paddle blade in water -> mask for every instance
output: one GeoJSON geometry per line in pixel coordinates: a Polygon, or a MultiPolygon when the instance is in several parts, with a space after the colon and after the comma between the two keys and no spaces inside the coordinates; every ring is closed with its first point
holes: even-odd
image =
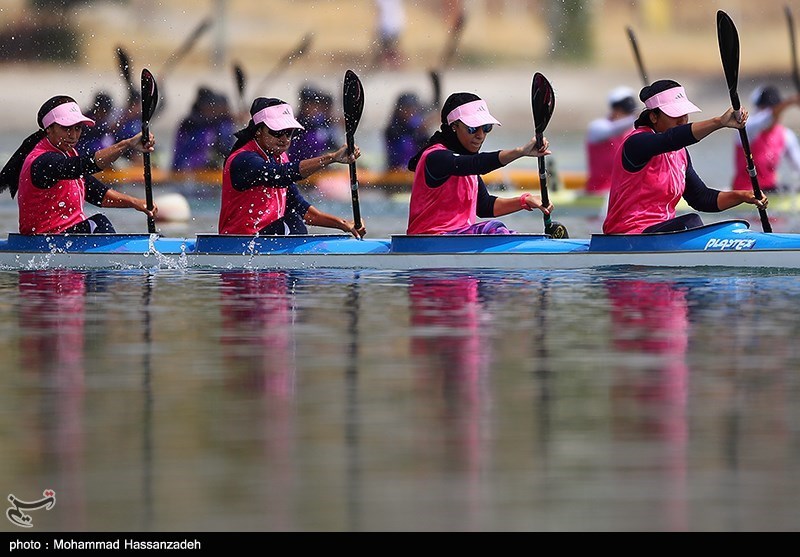
{"type": "Polygon", "coordinates": [[[555,98],[553,88],[545,76],[537,72],[534,76],[532,81],[531,100],[535,129],[537,137],[543,134],[553,114],[555,105],[555,98]]]}
{"type": "Polygon", "coordinates": [[[724,11],[720,10],[717,13],[717,33],[721,59],[733,109],[738,111],[740,108],[740,103],[737,89],[738,84],[740,49],[738,32],[731,18],[724,11]]]}
{"type": "Polygon", "coordinates": [[[364,101],[364,94],[361,82],[357,75],[351,70],[347,70],[345,74],[343,86],[343,108],[345,120],[346,135],[349,141],[352,139],[358,126],[363,111],[364,101]]]}

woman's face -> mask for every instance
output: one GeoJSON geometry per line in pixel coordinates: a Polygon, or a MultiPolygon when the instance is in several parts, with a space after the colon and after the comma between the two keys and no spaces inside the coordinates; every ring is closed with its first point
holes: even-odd
{"type": "Polygon", "coordinates": [[[67,127],[61,125],[57,123],[52,123],[45,131],[47,137],[52,145],[65,152],[74,148],[80,138],[83,128],[83,124],[77,124],[67,127]]]}
{"type": "Polygon", "coordinates": [[[296,130],[291,129],[276,131],[271,131],[266,126],[262,126],[255,132],[255,139],[260,147],[267,153],[273,156],[278,156],[288,150],[292,140],[293,134],[296,130]],[[281,137],[274,137],[276,133],[281,137]]]}
{"type": "Polygon", "coordinates": [[[458,139],[462,146],[471,153],[478,153],[487,136],[487,132],[484,131],[482,127],[475,128],[475,132],[471,133],[467,126],[459,120],[456,120],[452,125],[458,139]]]}
{"type": "Polygon", "coordinates": [[[677,117],[672,117],[659,110],[658,113],[652,112],[650,116],[655,131],[659,132],[663,132],[669,129],[688,123],[688,115],[684,115],[677,117]]]}

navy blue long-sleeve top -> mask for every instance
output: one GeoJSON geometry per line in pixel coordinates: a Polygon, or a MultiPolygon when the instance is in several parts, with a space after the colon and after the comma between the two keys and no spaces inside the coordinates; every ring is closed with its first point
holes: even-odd
{"type": "MultiPolygon", "coordinates": [[[[691,132],[691,124],[684,124],[670,129],[663,132],[634,134],[627,138],[623,146],[622,155],[622,162],[625,170],[634,173],[643,169],[652,157],[684,148],[699,142],[691,132]]],[[[687,150],[687,165],[683,197],[691,207],[698,211],[709,212],[720,212],[717,201],[720,191],[708,187],[699,176],[693,167],[691,159],[687,150]]]]}
{"type": "Polygon", "coordinates": [[[94,161],[93,154],[89,155],[69,156],[54,152],[47,152],[36,158],[31,165],[31,178],[34,186],[41,189],[47,189],[53,187],[59,180],[84,178],[86,189],[85,200],[93,205],[102,206],[103,197],[110,188],[91,175],[101,170],[94,161]]]}
{"type": "Polygon", "coordinates": [[[302,195],[295,181],[302,179],[299,169],[300,161],[291,161],[287,163],[281,163],[270,158],[266,160],[256,152],[250,151],[243,151],[235,156],[230,166],[231,186],[238,191],[244,191],[256,187],[265,186],[287,189],[286,213],[294,212],[300,215],[305,215],[311,205],[302,195]]]}
{"type": "Polygon", "coordinates": [[[461,176],[478,175],[478,191],[476,215],[481,218],[489,218],[494,217],[494,205],[497,198],[489,193],[480,175],[485,174],[502,167],[499,158],[499,151],[471,154],[459,154],[447,149],[441,149],[430,152],[426,158],[424,168],[426,184],[430,187],[435,188],[441,186],[452,176],[461,176]]]}

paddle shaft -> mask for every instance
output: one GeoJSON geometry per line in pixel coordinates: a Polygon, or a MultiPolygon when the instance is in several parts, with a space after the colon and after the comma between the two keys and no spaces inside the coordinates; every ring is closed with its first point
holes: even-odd
{"type": "MultiPolygon", "coordinates": [[[[150,154],[149,152],[143,153],[144,176],[145,186],[146,206],[148,211],[152,211],[154,207],[152,187],[152,180],[150,154]]],[[[150,234],[156,233],[156,227],[154,218],[148,214],[147,220],[148,230],[150,234]]],[[[145,121],[142,126],[142,141],[144,144],[149,136],[149,122],[145,121]]]]}
{"type": "MultiPolygon", "coordinates": [[[[538,157],[538,164],[540,187],[541,200],[544,207],[548,207],[550,203],[547,186],[547,175],[545,157],[543,156],[538,157]]],[[[552,226],[551,216],[548,214],[543,214],[543,219],[545,228],[545,232],[548,232],[552,226]]],[[[541,146],[543,142],[543,134],[536,134],[536,141],[538,146],[541,146]]]]}
{"type": "Polygon", "coordinates": [[[627,31],[634,55],[641,78],[644,86],[648,86],[649,82],[646,70],[645,70],[642,58],[638,47],[638,43],[632,28],[628,27],[627,31]]]}
{"type": "MultiPolygon", "coordinates": [[[[353,209],[354,223],[356,230],[360,229],[362,226],[358,190],[358,183],[356,166],[356,162],[349,163],[349,167],[351,190],[351,196],[353,209]]],[[[354,138],[352,135],[348,134],[346,138],[348,155],[352,155],[354,152],[354,138]]]]}
{"type": "Polygon", "coordinates": [[[796,43],[793,15],[789,6],[785,6],[785,13],[787,21],[790,39],[792,67],[792,76],[796,91],[800,93],[800,70],[798,67],[798,63],[796,43]]]}
{"type": "MultiPolygon", "coordinates": [[[[755,198],[760,200],[764,198],[758,182],[756,169],[747,134],[745,127],[738,129],[742,146],[746,160],[747,170],[755,198]]],[[[772,233],[772,228],[765,208],[758,208],[759,216],[764,232],[772,233]]],[[[738,114],[741,108],[740,99],[736,90],[730,89],[730,95],[732,107],[738,114]]]]}

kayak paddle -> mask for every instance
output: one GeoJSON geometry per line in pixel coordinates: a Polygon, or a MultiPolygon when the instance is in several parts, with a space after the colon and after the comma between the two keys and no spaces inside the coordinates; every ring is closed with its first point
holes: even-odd
{"type": "MultiPolygon", "coordinates": [[[[354,151],[354,135],[359,123],[362,114],[364,103],[364,96],[363,87],[359,78],[352,70],[347,70],[344,77],[343,90],[343,108],[345,120],[345,126],[347,149],[348,155],[352,155],[354,151]]],[[[355,162],[349,163],[351,190],[355,228],[360,229],[362,225],[361,220],[358,193],[358,183],[355,162]]]]}
{"type": "Polygon", "coordinates": [[[120,75],[123,80],[128,91],[128,95],[129,101],[135,97],[135,87],[131,75],[131,64],[130,57],[127,52],[123,47],[119,46],[116,49],[116,53],[118,62],[118,66],[120,71],[120,75]]]}
{"type": "MultiPolygon", "coordinates": [[[[150,71],[145,68],[141,73],[141,91],[142,113],[141,117],[142,131],[142,142],[145,143],[149,137],[150,132],[149,129],[150,120],[154,114],[158,100],[158,89],[154,78],[150,71]]],[[[147,209],[152,210],[154,206],[153,201],[150,154],[149,152],[144,152],[143,156],[145,189],[147,209]]],[[[156,232],[155,221],[153,217],[148,216],[148,233],[152,234],[156,232]]]]}
{"type": "MultiPolygon", "coordinates": [[[[741,105],[737,89],[738,83],[740,48],[738,32],[731,18],[724,11],[720,10],[717,13],[717,31],[720,54],[731,101],[731,105],[734,111],[740,111],[741,105]]],[[[739,129],[740,137],[746,160],[747,168],[755,198],[760,200],[763,196],[758,182],[756,169],[745,127],[739,129]]],[[[763,231],[768,233],[773,231],[765,208],[758,208],[763,231]]]]}
{"type": "Polygon", "coordinates": [[[636,37],[632,28],[629,25],[626,29],[631,45],[640,75],[644,86],[649,85],[648,77],[643,62],[636,37]]]}
{"type": "MultiPolygon", "coordinates": [[[[552,116],[555,105],[555,98],[551,83],[538,71],[533,77],[531,95],[532,108],[537,145],[542,146],[544,132],[552,116]]],[[[552,221],[550,214],[543,214],[544,220],[544,232],[554,238],[569,238],[566,227],[562,224],[552,221]]],[[[545,161],[545,156],[540,156],[538,160],[540,187],[542,203],[545,207],[550,206],[547,188],[547,173],[545,161]]]]}
{"type": "Polygon", "coordinates": [[[789,5],[785,6],[785,11],[790,39],[792,66],[792,76],[796,91],[800,93],[800,69],[798,69],[798,63],[796,42],[793,16],[789,5]]]}
{"type": "Polygon", "coordinates": [[[262,80],[257,89],[260,90],[266,86],[290,64],[294,60],[302,56],[307,52],[312,41],[313,36],[312,33],[307,33],[302,38],[299,44],[283,56],[267,75],[262,80]]]}

